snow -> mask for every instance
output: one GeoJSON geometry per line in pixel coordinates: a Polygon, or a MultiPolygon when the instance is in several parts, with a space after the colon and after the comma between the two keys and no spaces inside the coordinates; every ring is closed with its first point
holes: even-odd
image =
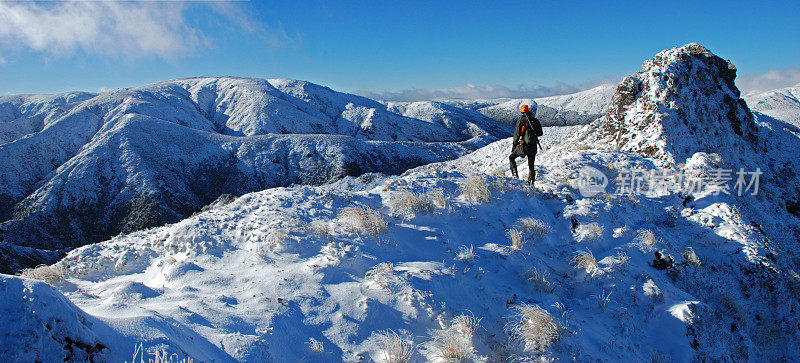
{"type": "Polygon", "coordinates": [[[445,99],[440,102],[461,108],[475,110],[493,119],[506,124],[514,125],[518,119],[520,106],[525,103],[536,110],[536,116],[544,126],[567,126],[588,124],[605,114],[617,84],[603,84],[586,90],[570,94],[536,98],[528,98],[512,99],[508,98],[486,99],[445,99]]]}
{"type": "Polygon", "coordinates": [[[761,113],[793,125],[800,128],[800,85],[797,86],[748,95],[744,97],[751,110],[761,113]]]}
{"type": "MultiPolygon", "coordinates": [[[[76,93],[47,96],[12,96],[0,98],[0,130],[7,130],[0,141],[0,170],[0,238],[13,245],[40,249],[41,253],[101,241],[112,236],[183,219],[224,194],[239,195],[256,190],[299,183],[321,184],[346,176],[371,172],[398,173],[422,164],[455,158],[512,133],[507,127],[476,112],[430,102],[390,107],[363,97],[341,93],[308,82],[284,79],[268,80],[226,77],[178,79],[131,89],[123,89],[96,94],[76,93]]],[[[0,271],[10,271],[8,263],[0,271]]],[[[24,253],[18,247],[9,250],[24,253]]]]}
{"type": "Polygon", "coordinates": [[[118,339],[122,341],[115,331],[108,328],[104,323],[82,311],[57,290],[49,285],[39,281],[5,275],[0,275],[0,312],[4,318],[3,328],[0,332],[0,356],[6,361],[16,362],[31,361],[82,361],[107,359],[108,349],[100,343],[100,339],[118,339]]]}
{"type": "MultiPolygon", "coordinates": [[[[637,92],[615,94],[608,114],[588,126],[546,127],[537,161],[536,189],[508,177],[509,138],[502,138],[457,159],[428,163],[396,175],[367,173],[317,185],[289,185],[248,193],[173,224],[133,232],[72,250],[52,268],[63,269],[67,278],[53,283],[60,291],[16,277],[2,277],[8,291],[24,291],[24,284],[34,284],[71,317],[61,319],[83,342],[103,344],[102,356],[114,361],[129,360],[139,343],[149,352],[161,350],[202,361],[383,361],[382,341],[390,330],[413,343],[412,361],[443,361],[438,347],[445,341],[457,342],[470,361],[531,360],[563,360],[594,361],[791,360],[799,356],[797,259],[800,222],[785,206],[798,193],[800,167],[793,152],[800,146],[800,132],[784,122],[743,111],[726,64],[695,44],[661,52],[619,88],[637,92]],[[639,195],[614,194],[621,171],[631,168],[679,167],[692,171],[759,166],[764,172],[759,196],[668,191],[639,195]],[[545,311],[557,326],[557,338],[538,351],[532,349],[543,344],[514,340],[508,332],[516,310],[545,311]],[[606,192],[585,198],[576,187],[576,172],[589,165],[610,177],[606,192]],[[461,189],[479,177],[491,194],[485,204],[465,197],[461,189]],[[465,317],[474,317],[480,327],[474,330],[464,328],[465,317]],[[519,231],[524,243],[512,246],[511,230],[519,231]],[[82,329],[80,316],[104,329],[82,329]],[[672,261],[661,269],[657,255],[672,261]]],[[[453,111],[439,103],[387,105],[392,112],[406,116],[439,112],[439,117],[418,119],[443,126],[453,111]]],[[[64,354],[56,348],[23,341],[29,352],[64,354]]],[[[20,309],[17,300],[5,299],[0,309],[20,309]]],[[[300,86],[274,82],[289,95],[300,86]]],[[[28,320],[37,314],[16,310],[11,314],[28,320]]],[[[520,163],[520,178],[527,177],[526,163],[520,163]]],[[[27,326],[16,322],[7,332],[27,326]]]]}
{"type": "Polygon", "coordinates": [[[542,105],[547,106],[562,111],[573,111],[584,114],[602,115],[606,112],[610,103],[617,84],[603,84],[586,90],[571,94],[537,98],[536,102],[542,105]]]}

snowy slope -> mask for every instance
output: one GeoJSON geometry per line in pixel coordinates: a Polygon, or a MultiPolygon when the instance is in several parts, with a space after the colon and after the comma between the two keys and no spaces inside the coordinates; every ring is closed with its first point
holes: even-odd
{"type": "Polygon", "coordinates": [[[39,281],[0,274],[0,312],[4,320],[4,326],[0,333],[0,356],[7,362],[103,361],[109,359],[107,348],[103,341],[120,341],[116,332],[97,319],[87,314],[78,308],[57,290],[49,285],[39,281]]]}
{"type": "MultiPolygon", "coordinates": [[[[241,194],[270,187],[304,183],[318,184],[345,176],[371,172],[397,173],[418,165],[453,158],[511,133],[506,127],[478,113],[435,103],[420,103],[410,110],[398,111],[371,100],[301,81],[228,78],[191,78],[96,94],[77,93],[52,96],[14,96],[0,98],[0,119],[5,137],[0,145],[0,201],[3,207],[0,213],[0,239],[9,244],[52,250],[98,241],[114,235],[182,219],[223,194],[241,194]]],[[[15,256],[3,256],[0,271],[9,271],[15,256]]]]}
{"type": "Polygon", "coordinates": [[[756,94],[746,95],[744,98],[751,110],[767,115],[776,119],[784,121],[800,128],[800,85],[796,86],[756,94]]]}
{"type": "Polygon", "coordinates": [[[616,84],[603,84],[590,89],[571,94],[537,98],[537,103],[562,111],[574,111],[583,114],[603,115],[607,110],[611,102],[611,98],[616,89],[616,84]]]}
{"type": "MultiPolygon", "coordinates": [[[[601,85],[591,89],[571,94],[531,99],[496,100],[493,104],[477,108],[479,112],[495,120],[508,124],[514,124],[519,116],[519,108],[521,104],[538,105],[536,116],[545,126],[563,126],[588,124],[601,116],[606,112],[616,85],[601,85]]],[[[481,105],[489,101],[480,102],[476,100],[475,105],[481,105]]]]}
{"type": "Polygon", "coordinates": [[[384,361],[389,329],[413,345],[411,361],[442,361],[453,351],[472,361],[576,360],[581,361],[791,361],[800,356],[798,331],[800,222],[789,210],[788,197],[797,196],[800,167],[793,152],[800,147],[800,132],[783,122],[742,112],[730,65],[694,43],[660,53],[618,87],[610,114],[590,125],[545,129],[536,190],[506,176],[510,139],[502,139],[458,159],[421,166],[397,176],[366,174],[319,186],[294,186],[251,193],[175,224],[134,233],[73,250],[53,268],[66,274],[66,280],[54,283],[74,304],[118,333],[99,337],[113,360],[128,360],[135,353],[130,341],[140,341],[148,351],[161,350],[203,361],[384,361]],[[691,172],[759,165],[764,173],[759,196],[698,191],[656,191],[641,195],[618,195],[616,177],[629,168],[676,167],[681,164],[691,172]],[[585,198],[576,187],[578,170],[589,165],[609,175],[607,192],[585,198]],[[713,132],[731,145],[722,146],[709,139],[713,132]],[[690,119],[709,132],[691,132],[690,119]],[[623,123],[623,132],[600,132],[623,123]],[[515,232],[524,243],[512,245],[515,232]]]}

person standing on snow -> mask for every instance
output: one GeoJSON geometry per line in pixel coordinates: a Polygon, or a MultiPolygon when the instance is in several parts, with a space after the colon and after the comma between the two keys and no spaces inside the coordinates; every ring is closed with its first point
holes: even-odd
{"type": "Polygon", "coordinates": [[[513,140],[512,151],[509,157],[511,171],[514,178],[518,178],[517,166],[515,160],[518,157],[527,157],[528,166],[530,171],[527,183],[533,185],[535,178],[535,170],[534,165],[538,142],[538,137],[543,135],[542,127],[539,121],[530,111],[528,105],[523,105],[519,108],[522,114],[516,125],[513,140]]]}

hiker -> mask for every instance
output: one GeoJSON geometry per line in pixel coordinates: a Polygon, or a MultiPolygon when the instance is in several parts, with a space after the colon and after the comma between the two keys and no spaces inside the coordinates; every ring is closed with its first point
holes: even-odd
{"type": "Polygon", "coordinates": [[[522,114],[516,125],[513,140],[512,151],[509,157],[511,171],[514,178],[518,178],[517,166],[515,160],[518,157],[527,157],[528,164],[530,172],[527,183],[533,185],[535,178],[535,173],[534,162],[537,151],[538,137],[543,135],[542,127],[539,121],[530,111],[528,105],[523,105],[519,108],[522,114]]]}

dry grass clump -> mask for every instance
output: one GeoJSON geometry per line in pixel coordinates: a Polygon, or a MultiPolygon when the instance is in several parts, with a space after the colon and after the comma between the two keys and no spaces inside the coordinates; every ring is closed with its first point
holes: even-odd
{"type": "Polygon", "coordinates": [[[618,266],[622,266],[626,264],[629,260],[630,259],[628,255],[624,252],[622,251],[617,251],[616,255],[608,257],[608,266],[609,270],[612,270],[618,266]]]}
{"type": "Polygon", "coordinates": [[[452,323],[451,329],[454,329],[459,332],[465,336],[472,337],[479,327],[482,320],[482,318],[477,318],[471,311],[469,315],[465,314],[461,314],[453,318],[452,323]]]}
{"type": "Polygon", "coordinates": [[[387,225],[381,213],[367,206],[350,206],[352,207],[347,207],[339,214],[339,218],[346,224],[351,231],[368,233],[374,235],[378,235],[384,233],[387,229],[387,225]]]}
{"type": "Polygon", "coordinates": [[[272,253],[281,251],[282,249],[286,247],[286,242],[289,238],[289,230],[282,228],[270,229],[266,234],[258,234],[251,245],[254,253],[261,258],[266,258],[272,253]]]}
{"type": "Polygon", "coordinates": [[[532,238],[539,238],[552,232],[552,229],[543,221],[538,219],[527,217],[529,218],[520,218],[517,222],[520,229],[524,231],[532,238]]]}
{"type": "Polygon", "coordinates": [[[453,318],[451,326],[439,335],[432,343],[436,357],[445,362],[462,362],[469,359],[473,355],[474,351],[472,344],[472,339],[474,334],[480,326],[481,318],[477,318],[470,311],[470,315],[462,314],[453,318]]]}
{"type": "Polygon", "coordinates": [[[324,345],[322,342],[311,337],[305,344],[308,350],[316,353],[321,354],[325,352],[324,345]]]}
{"type": "Polygon", "coordinates": [[[385,263],[380,263],[365,273],[365,280],[372,281],[380,287],[385,289],[390,288],[393,284],[397,282],[397,278],[394,274],[394,267],[393,263],[389,262],[383,262],[385,263]]]}
{"type": "Polygon", "coordinates": [[[485,179],[477,175],[473,175],[468,177],[467,177],[460,187],[461,192],[468,201],[479,204],[488,202],[491,198],[491,191],[485,179]]]}
{"type": "Polygon", "coordinates": [[[463,362],[469,358],[473,354],[474,350],[470,342],[463,337],[448,330],[436,338],[434,342],[434,346],[436,350],[436,356],[442,360],[449,363],[458,363],[463,362]]]}
{"type": "Polygon", "coordinates": [[[407,219],[419,214],[430,213],[434,211],[436,207],[431,197],[427,194],[415,193],[408,191],[400,191],[393,194],[389,202],[389,205],[393,214],[407,219]]]}
{"type": "Polygon", "coordinates": [[[468,246],[470,247],[462,246],[459,247],[459,251],[455,259],[458,260],[468,262],[474,261],[476,259],[476,255],[474,253],[474,249],[472,245],[468,246]]]}
{"type": "Polygon", "coordinates": [[[511,242],[511,249],[518,250],[524,247],[526,243],[525,239],[523,235],[523,232],[517,229],[511,229],[506,232],[511,242]]]}
{"type": "Polygon", "coordinates": [[[637,236],[634,240],[642,247],[647,248],[652,248],[658,241],[654,233],[650,230],[645,229],[641,229],[637,231],[637,236]]]}
{"type": "Polygon", "coordinates": [[[505,327],[506,331],[510,336],[513,341],[524,342],[524,351],[529,352],[540,352],[545,350],[551,346],[559,337],[559,327],[554,317],[549,313],[537,305],[533,304],[522,304],[513,307],[514,313],[511,317],[511,321],[505,327]]]}
{"type": "Polygon", "coordinates": [[[606,294],[604,290],[598,295],[592,295],[595,299],[597,303],[599,308],[603,311],[605,311],[610,301],[610,298],[612,291],[607,292],[606,294]]]}
{"type": "Polygon", "coordinates": [[[527,280],[532,281],[534,289],[540,292],[547,293],[552,293],[555,288],[549,280],[549,274],[541,272],[535,267],[528,271],[528,276],[527,280]]]}
{"type": "Polygon", "coordinates": [[[66,275],[64,268],[60,266],[54,266],[40,265],[34,268],[29,268],[22,271],[20,275],[26,278],[39,280],[51,285],[57,284],[65,279],[66,275]]]}
{"type": "Polygon", "coordinates": [[[409,362],[413,354],[414,350],[413,340],[406,339],[391,330],[387,330],[379,332],[378,344],[380,345],[383,356],[384,362],[389,363],[404,363],[409,362]]]}
{"type": "Polygon", "coordinates": [[[313,221],[309,226],[310,230],[315,234],[323,238],[328,239],[331,233],[330,224],[326,222],[322,221],[313,221]]]}
{"type": "Polygon", "coordinates": [[[696,267],[701,265],[701,262],[699,258],[691,247],[688,247],[682,251],[682,255],[685,263],[696,267]]]}
{"type": "Polygon", "coordinates": [[[587,250],[577,252],[573,257],[570,262],[574,267],[584,269],[590,273],[594,271],[599,270],[599,266],[595,257],[591,251],[587,250]]]}

